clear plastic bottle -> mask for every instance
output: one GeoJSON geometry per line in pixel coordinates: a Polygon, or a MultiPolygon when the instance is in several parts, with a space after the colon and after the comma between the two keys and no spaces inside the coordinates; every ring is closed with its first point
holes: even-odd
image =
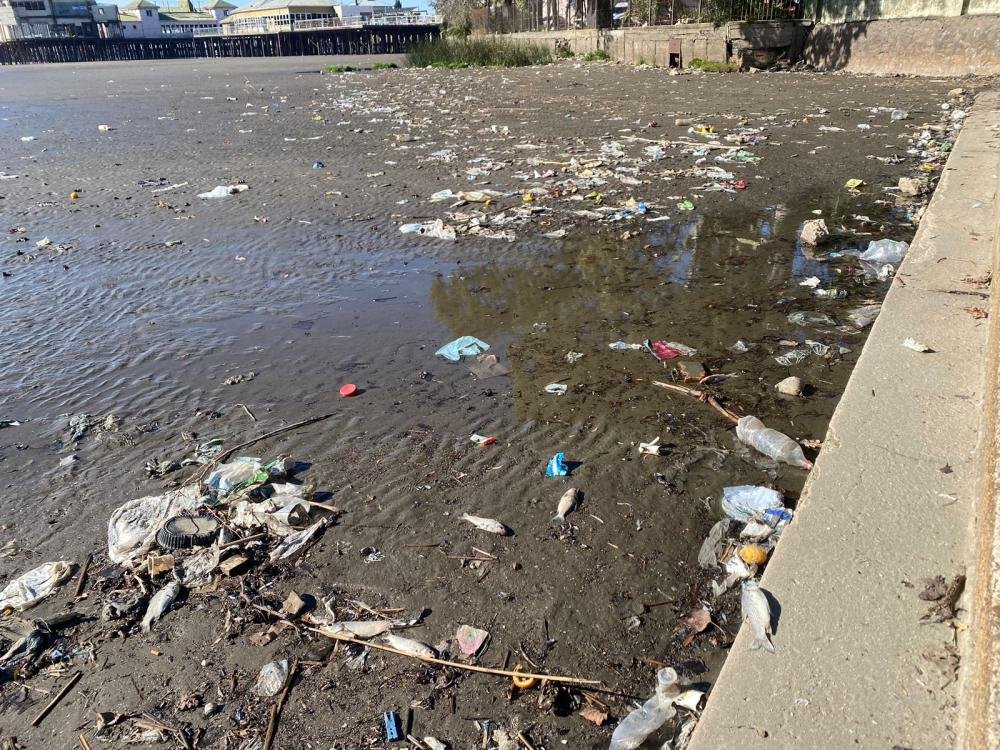
{"type": "Polygon", "coordinates": [[[655,691],[643,706],[631,712],[618,726],[612,736],[609,750],[633,750],[641,746],[646,739],[677,713],[672,702],[680,695],[679,678],[675,670],[667,667],[657,671],[657,686],[655,691]]]}
{"type": "Polygon", "coordinates": [[[736,428],[737,439],[776,461],[782,462],[805,469],[811,469],[812,463],[805,458],[800,445],[786,435],[778,431],[767,427],[757,418],[753,416],[746,416],[739,419],[736,428]]]}

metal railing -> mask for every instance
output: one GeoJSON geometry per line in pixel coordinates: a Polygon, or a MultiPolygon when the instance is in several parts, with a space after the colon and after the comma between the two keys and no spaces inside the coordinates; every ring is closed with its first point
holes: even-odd
{"type": "Polygon", "coordinates": [[[434,25],[441,23],[441,17],[437,15],[407,13],[378,15],[367,19],[359,16],[343,18],[333,16],[326,18],[292,21],[288,23],[281,23],[268,19],[248,19],[220,24],[220,29],[194,29],[193,36],[197,38],[227,36],[266,34],[281,32],[347,29],[381,26],[434,25]]]}
{"type": "Polygon", "coordinates": [[[394,26],[417,25],[439,25],[442,21],[442,17],[438,15],[415,13],[404,13],[400,14],[382,14],[373,16],[365,21],[365,26],[370,26],[389,25],[394,26]]]}
{"type": "MultiPolygon", "coordinates": [[[[611,28],[630,28],[683,23],[724,23],[728,21],[753,21],[799,19],[803,18],[803,0],[603,0],[610,5],[608,19],[611,28]]],[[[493,33],[532,31],[558,31],[579,28],[595,28],[600,15],[597,0],[525,0],[521,3],[489,2],[487,6],[473,11],[471,17],[472,26],[493,33]]]]}
{"type": "Polygon", "coordinates": [[[291,30],[295,31],[318,30],[344,28],[361,28],[364,24],[363,19],[360,16],[356,17],[344,18],[334,17],[296,21],[292,21],[291,30]]]}

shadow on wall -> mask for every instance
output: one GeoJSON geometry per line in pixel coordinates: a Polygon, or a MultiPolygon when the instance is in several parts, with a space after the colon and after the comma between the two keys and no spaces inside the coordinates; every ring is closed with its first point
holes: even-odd
{"type": "Polygon", "coordinates": [[[803,50],[803,61],[823,70],[835,70],[843,68],[850,62],[854,44],[866,36],[869,22],[865,20],[832,25],[818,24],[813,27],[803,50]]]}
{"type": "Polygon", "coordinates": [[[854,44],[867,35],[868,24],[871,19],[880,19],[883,13],[882,0],[811,0],[812,8],[806,11],[816,21],[805,47],[803,57],[806,62],[822,69],[833,70],[846,67],[851,58],[854,44]],[[844,19],[844,22],[833,22],[832,19],[844,19]]]}

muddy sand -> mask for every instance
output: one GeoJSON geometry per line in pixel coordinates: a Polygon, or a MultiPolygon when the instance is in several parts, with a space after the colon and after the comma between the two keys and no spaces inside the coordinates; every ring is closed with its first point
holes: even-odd
{"type": "MultiPolygon", "coordinates": [[[[382,713],[396,710],[418,738],[433,735],[457,748],[510,747],[519,731],[537,747],[605,747],[616,722],[651,691],[657,666],[672,665],[685,683],[707,690],[739,625],[739,591],[711,595],[724,570],[698,566],[700,543],[719,518],[722,487],[754,483],[778,488],[793,508],[807,473],[763,458],[736,443],[732,425],[708,405],[650,384],[678,377],[644,349],[609,349],[611,342],[676,341],[698,352],[681,358],[733,377],[704,387],[737,414],[753,414],[816,451],[867,333],[849,322],[852,309],[879,301],[892,281],[864,277],[852,255],[877,239],[910,240],[922,202],[893,192],[899,177],[939,173],[948,128],[920,137],[923,123],[951,122],[941,106],[955,82],[804,74],[710,75],[571,62],[510,71],[382,71],[320,76],[320,58],[43,66],[5,70],[0,79],[0,259],[5,356],[0,364],[0,418],[22,422],[1,430],[0,585],[49,560],[92,561],[80,599],[74,577],[21,618],[42,619],[70,611],[86,618],[47,637],[37,653],[0,677],[0,732],[25,748],[75,747],[82,732],[92,747],[116,747],[143,734],[133,718],[145,714],[185,731],[200,748],[260,748],[273,700],[252,692],[260,667],[275,659],[301,659],[278,725],[275,748],[355,748],[383,746],[382,713]],[[271,565],[260,542],[247,544],[248,570],[182,596],[149,634],[139,631],[138,615],[102,620],[105,603],[163,587],[170,575],[136,577],[108,560],[107,519],[123,502],[186,485],[202,468],[192,465],[151,478],[146,462],[178,461],[212,438],[230,448],[270,430],[328,413],[332,416],[237,453],[295,459],[294,477],[340,512],[301,557],[271,565]],[[308,619],[414,618],[420,622],[398,633],[440,647],[455,660],[600,680],[598,692],[548,686],[519,691],[507,679],[436,667],[380,651],[341,647],[308,629],[308,619]],[[466,334],[487,342],[505,374],[477,379],[472,359],[454,364],[434,355],[441,345],[466,334]],[[461,624],[486,629],[491,640],[475,658],[446,643],[461,624]],[[263,638],[290,591],[299,592],[310,612],[263,638]],[[399,232],[400,225],[438,220],[458,233],[455,241],[399,232]],[[822,217],[833,235],[817,249],[798,241],[803,222],[822,217]],[[77,669],[84,675],[38,728],[30,721],[77,669]],[[442,191],[497,191],[488,204],[429,200],[442,191]],[[463,512],[500,520],[513,534],[493,536],[460,521],[463,512]],[[569,486],[583,494],[564,526],[549,521],[569,486]],[[773,385],[792,374],[808,386],[802,398],[780,396],[773,385]],[[546,478],[545,464],[558,451],[572,464],[571,477],[546,478]],[[705,606],[715,623],[698,633],[684,618],[705,606]],[[220,199],[197,198],[220,184],[249,188],[220,199]],[[74,437],[68,419],[82,413],[98,421],[74,437]],[[610,715],[601,728],[580,717],[587,705],[610,715]],[[664,455],[640,455],[637,444],[658,437],[664,455]],[[790,322],[794,312],[826,313],[832,321],[790,322]],[[805,280],[847,296],[820,300],[805,280]],[[775,360],[794,349],[805,358],[787,367],[775,360]],[[677,117],[715,129],[692,133],[677,117]],[[497,439],[486,447],[469,440],[473,433],[497,439]],[[357,384],[358,396],[340,398],[345,383],[357,384]],[[96,713],[114,724],[95,733],[96,713]]],[[[0,630],[2,652],[17,638],[12,614],[0,630]]]]}

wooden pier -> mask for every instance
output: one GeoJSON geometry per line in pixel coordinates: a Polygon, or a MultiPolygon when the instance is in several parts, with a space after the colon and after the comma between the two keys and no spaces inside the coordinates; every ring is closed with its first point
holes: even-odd
{"type": "Polygon", "coordinates": [[[150,60],[223,57],[271,57],[294,56],[402,54],[414,43],[434,39],[441,31],[437,24],[419,25],[409,24],[404,26],[390,26],[282,32],[263,34],[171,39],[141,39],[55,38],[22,40],[0,43],[0,65],[71,62],[150,60]]]}

